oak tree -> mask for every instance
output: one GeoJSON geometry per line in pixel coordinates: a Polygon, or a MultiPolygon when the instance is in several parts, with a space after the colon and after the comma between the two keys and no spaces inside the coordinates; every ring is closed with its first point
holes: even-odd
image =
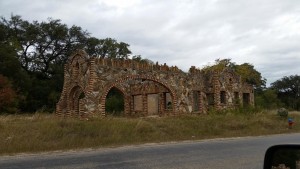
{"type": "Polygon", "coordinates": [[[277,93],[279,99],[288,107],[296,110],[300,110],[300,76],[298,75],[293,75],[289,76],[285,76],[282,78],[276,81],[271,84],[271,88],[275,90],[277,93]]]}
{"type": "Polygon", "coordinates": [[[12,82],[13,88],[18,90],[24,98],[20,105],[22,111],[33,112],[40,109],[53,110],[59,98],[63,83],[63,66],[66,62],[69,56],[77,49],[86,49],[89,54],[97,57],[116,58],[121,58],[125,59],[132,53],[129,49],[129,45],[123,42],[119,42],[110,38],[102,39],[98,39],[90,36],[88,32],[80,27],[74,25],[70,27],[57,19],[48,18],[48,20],[40,22],[23,20],[21,16],[16,16],[12,15],[9,19],[3,18],[0,19],[0,73],[8,77],[12,82]]]}

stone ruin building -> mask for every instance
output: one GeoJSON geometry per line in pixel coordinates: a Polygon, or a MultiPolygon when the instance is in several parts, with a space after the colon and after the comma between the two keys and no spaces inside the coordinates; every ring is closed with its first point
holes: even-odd
{"type": "Polygon", "coordinates": [[[93,115],[106,116],[105,104],[107,95],[111,89],[116,89],[122,93],[124,101],[124,116],[165,116],[192,113],[205,113],[210,109],[214,109],[218,110],[243,106],[247,105],[254,106],[254,95],[252,86],[242,82],[240,77],[235,72],[228,70],[224,70],[221,72],[204,72],[192,66],[187,74],[175,66],[170,67],[165,64],[163,65],[139,62],[129,59],[122,60],[118,59],[113,59],[89,57],[84,51],[77,51],[74,55],[70,56],[64,68],[64,81],[63,88],[60,99],[56,107],[56,115],[66,117],[85,117],[93,115]]]}

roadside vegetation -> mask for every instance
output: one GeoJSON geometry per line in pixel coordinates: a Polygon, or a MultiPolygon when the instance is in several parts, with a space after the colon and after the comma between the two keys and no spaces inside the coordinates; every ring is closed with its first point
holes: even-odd
{"type": "MultiPolygon", "coordinates": [[[[153,62],[144,58],[140,55],[134,55],[130,49],[130,44],[118,41],[109,37],[102,39],[92,36],[88,31],[81,27],[75,25],[69,26],[58,19],[53,19],[49,15],[49,19],[44,21],[28,21],[17,15],[13,15],[9,18],[0,17],[0,114],[19,114],[41,112],[53,112],[58,101],[63,87],[64,69],[64,65],[71,54],[78,49],[82,49],[86,51],[89,56],[98,58],[131,59],[141,62],[153,62]]],[[[203,67],[201,71],[221,71],[224,69],[229,69],[234,71],[241,76],[242,81],[254,86],[255,98],[255,103],[257,107],[265,109],[276,109],[282,107],[293,110],[300,110],[300,75],[291,75],[283,77],[272,83],[267,87],[267,81],[255,67],[250,63],[237,64],[229,59],[216,59],[214,63],[203,67]]],[[[115,97],[113,91],[109,96],[106,107],[110,114],[118,115],[122,110],[123,100],[119,97],[115,97]]]]}
{"type": "Polygon", "coordinates": [[[61,119],[47,112],[53,112],[60,96],[63,84],[64,66],[70,55],[77,49],[84,49],[92,57],[122,59],[131,59],[142,62],[152,62],[148,59],[144,59],[139,55],[132,55],[129,44],[110,38],[100,39],[96,38],[79,26],[74,25],[70,27],[58,19],[50,18],[44,22],[23,20],[21,16],[12,16],[8,18],[0,17],[0,155],[24,152],[33,152],[87,148],[106,147],[153,142],[160,142],[207,139],[212,138],[248,136],[296,132],[300,131],[299,123],[300,115],[296,113],[291,113],[287,116],[282,117],[278,116],[276,111],[263,111],[276,109],[283,107],[290,110],[300,111],[300,75],[285,76],[266,87],[267,82],[251,63],[238,64],[228,59],[216,59],[214,64],[203,67],[201,71],[220,71],[224,69],[231,69],[241,76],[242,81],[248,83],[254,87],[256,109],[244,109],[221,112],[211,112],[207,115],[187,115],[176,117],[121,118],[121,113],[124,109],[124,100],[118,91],[113,91],[108,94],[106,105],[108,117],[104,118],[92,118],[88,120],[70,119],[61,119]],[[288,129],[287,119],[291,115],[296,122],[293,129],[288,129]]]}
{"type": "Polygon", "coordinates": [[[53,115],[40,113],[25,115],[4,115],[0,116],[0,155],[9,155],[17,153],[50,151],[89,148],[110,147],[135,144],[167,142],[172,141],[195,140],[232,137],[249,136],[255,136],[273,134],[300,132],[300,125],[296,122],[300,120],[300,112],[290,112],[288,117],[293,117],[295,124],[292,129],[288,129],[287,117],[280,117],[276,111],[240,110],[235,111],[217,112],[212,112],[207,115],[188,115],[172,117],[123,118],[119,117],[94,118],[82,120],[76,119],[64,119],[56,117],[53,115]]]}

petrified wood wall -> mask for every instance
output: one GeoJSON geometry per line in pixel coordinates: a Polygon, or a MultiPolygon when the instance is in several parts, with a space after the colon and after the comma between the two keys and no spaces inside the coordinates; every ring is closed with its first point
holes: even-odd
{"type": "Polygon", "coordinates": [[[253,89],[250,85],[242,83],[240,77],[230,70],[225,70],[222,72],[216,72],[204,73],[192,66],[188,74],[174,66],[170,67],[165,64],[163,65],[137,62],[129,59],[123,60],[96,58],[91,58],[83,51],[78,51],[71,56],[65,66],[64,73],[64,82],[62,94],[56,108],[56,114],[60,116],[74,116],[83,117],[91,115],[106,115],[105,108],[106,97],[109,91],[113,88],[117,89],[124,95],[124,113],[126,116],[137,115],[141,116],[158,115],[174,115],[188,113],[206,113],[210,108],[219,109],[233,108],[245,104],[254,105],[254,98],[253,89]]]}

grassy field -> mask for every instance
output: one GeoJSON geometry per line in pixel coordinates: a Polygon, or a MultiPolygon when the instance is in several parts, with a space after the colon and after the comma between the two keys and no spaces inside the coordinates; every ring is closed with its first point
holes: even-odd
{"type": "Polygon", "coordinates": [[[249,136],[298,132],[300,131],[300,127],[297,123],[300,119],[300,113],[296,112],[289,113],[296,122],[293,129],[288,129],[287,119],[277,116],[275,111],[262,111],[254,113],[249,113],[245,112],[241,113],[226,112],[220,113],[212,113],[208,115],[189,115],[173,117],[124,118],[109,117],[103,118],[93,118],[88,120],[70,119],[62,119],[49,114],[19,115],[4,115],[0,116],[0,155],[26,152],[35,152],[72,149],[88,148],[111,147],[123,145],[148,143],[151,142],[166,142],[171,141],[194,140],[228,137],[249,136]]]}

